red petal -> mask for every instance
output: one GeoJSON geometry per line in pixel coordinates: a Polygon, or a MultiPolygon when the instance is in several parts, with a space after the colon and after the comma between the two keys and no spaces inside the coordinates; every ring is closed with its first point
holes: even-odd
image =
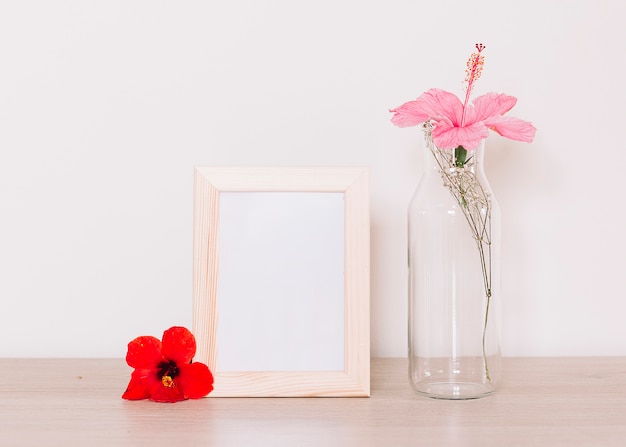
{"type": "Polygon", "coordinates": [[[213,385],[214,379],[212,373],[206,365],[198,362],[184,365],[178,369],[180,372],[177,378],[177,384],[181,389],[186,398],[196,399],[208,395],[213,389],[213,385]]]}
{"type": "Polygon", "coordinates": [[[150,376],[155,377],[153,371],[149,370],[136,370],[131,374],[131,378],[126,390],[122,396],[123,399],[136,400],[145,399],[150,397],[150,390],[153,380],[150,380],[150,376]]]}
{"type": "Polygon", "coordinates": [[[174,379],[174,385],[170,387],[166,386],[160,381],[156,382],[151,386],[150,393],[150,400],[158,402],[176,402],[181,401],[186,399],[179,384],[178,377],[174,379]]]}
{"type": "Polygon", "coordinates": [[[157,338],[150,336],[140,336],[131,341],[128,345],[126,360],[129,366],[140,369],[146,369],[155,368],[162,359],[161,348],[161,343],[157,338]]]}
{"type": "Polygon", "coordinates": [[[192,333],[187,329],[183,327],[172,327],[164,332],[162,340],[162,351],[163,355],[166,359],[174,361],[179,366],[190,363],[195,355],[196,349],[196,342],[192,333]]]}

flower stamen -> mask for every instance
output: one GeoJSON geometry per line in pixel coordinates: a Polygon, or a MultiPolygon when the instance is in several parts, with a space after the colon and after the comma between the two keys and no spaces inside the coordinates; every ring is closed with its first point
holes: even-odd
{"type": "Polygon", "coordinates": [[[161,380],[163,385],[168,388],[170,388],[174,387],[175,384],[173,379],[172,377],[168,375],[164,375],[161,380]]]}
{"type": "Polygon", "coordinates": [[[481,54],[485,47],[481,42],[475,45],[477,51],[476,53],[472,53],[467,62],[466,76],[465,81],[467,84],[465,100],[463,106],[463,111],[461,123],[462,128],[465,124],[466,109],[473,87],[474,82],[481,77],[484,64],[484,55],[481,54]]]}
{"type": "Polygon", "coordinates": [[[159,364],[159,371],[158,376],[160,376],[163,385],[168,388],[173,388],[175,385],[174,379],[179,373],[179,369],[174,361],[164,361],[159,364]]]}

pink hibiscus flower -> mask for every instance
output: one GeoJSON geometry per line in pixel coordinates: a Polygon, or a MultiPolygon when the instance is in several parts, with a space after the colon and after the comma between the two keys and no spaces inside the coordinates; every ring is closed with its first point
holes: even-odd
{"type": "Polygon", "coordinates": [[[430,120],[434,126],[432,133],[434,143],[441,149],[452,149],[460,146],[467,150],[475,149],[488,134],[490,128],[506,138],[530,143],[533,139],[536,129],[531,123],[505,115],[517,102],[516,98],[505,94],[489,93],[480,96],[468,103],[470,93],[474,82],[481,75],[483,60],[482,51],[485,47],[480,44],[476,46],[479,52],[473,54],[468,61],[467,80],[468,84],[466,98],[463,104],[455,94],[439,89],[432,88],[415,99],[389,111],[393,113],[392,122],[399,127],[415,126],[430,120]]]}

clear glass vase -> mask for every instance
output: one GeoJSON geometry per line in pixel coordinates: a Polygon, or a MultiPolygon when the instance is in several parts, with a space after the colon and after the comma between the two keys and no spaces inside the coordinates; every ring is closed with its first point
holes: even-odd
{"type": "Polygon", "coordinates": [[[431,136],[431,127],[427,122],[424,126],[426,168],[410,203],[408,215],[409,317],[409,374],[411,385],[416,392],[430,397],[448,399],[470,399],[489,395],[495,391],[501,376],[500,327],[500,210],[484,174],[483,165],[484,141],[474,150],[455,149],[441,150],[434,145],[431,136]]]}

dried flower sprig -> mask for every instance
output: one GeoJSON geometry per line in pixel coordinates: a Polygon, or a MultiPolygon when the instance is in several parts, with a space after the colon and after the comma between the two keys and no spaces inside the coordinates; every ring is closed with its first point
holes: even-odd
{"type": "Polygon", "coordinates": [[[471,157],[459,165],[458,153],[462,150],[464,155],[466,152],[463,148],[452,151],[439,149],[433,142],[431,134],[433,129],[431,124],[427,122],[423,126],[427,148],[432,152],[444,185],[449,191],[459,205],[468,224],[472,236],[476,244],[479,254],[483,284],[486,302],[482,338],[482,353],[486,380],[491,382],[491,378],[486,351],[486,337],[492,293],[492,260],[491,217],[492,204],[491,198],[476,176],[475,169],[475,160],[471,157]]]}

